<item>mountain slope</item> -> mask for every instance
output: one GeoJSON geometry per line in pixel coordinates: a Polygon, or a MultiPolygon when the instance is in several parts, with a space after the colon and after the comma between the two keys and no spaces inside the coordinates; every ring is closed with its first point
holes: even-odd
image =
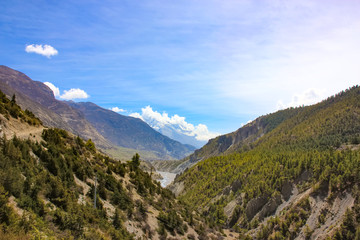
{"type": "Polygon", "coordinates": [[[92,141],[85,142],[81,139],[64,130],[55,128],[45,128],[41,123],[31,112],[21,110],[14,100],[9,100],[0,90],[0,239],[167,239],[167,237],[178,239],[208,239],[212,236],[222,240],[222,235],[215,230],[210,230],[202,217],[190,211],[186,205],[177,202],[169,190],[161,188],[160,183],[151,180],[151,173],[146,173],[139,168],[139,156],[135,155],[131,161],[124,163],[116,161],[97,151],[92,141]]]}
{"type": "Polygon", "coordinates": [[[197,140],[195,136],[189,136],[181,132],[181,130],[179,131],[176,127],[172,126],[168,126],[166,125],[160,128],[155,125],[148,123],[151,126],[162,134],[169,137],[170,138],[185,144],[197,147],[195,148],[200,148],[206,144],[206,141],[201,141],[197,140]]]}
{"type": "Polygon", "coordinates": [[[185,201],[211,218],[215,224],[232,227],[252,238],[263,239],[290,239],[320,236],[353,236],[345,238],[340,237],[335,239],[352,239],[360,230],[360,144],[360,88],[356,86],[312,106],[286,110],[262,117],[236,132],[250,132],[248,127],[255,126],[253,134],[244,134],[244,139],[234,146],[230,141],[225,144],[220,139],[229,139],[232,134],[218,138],[215,145],[211,148],[213,156],[199,162],[176,178],[174,183],[170,188],[179,195],[179,199],[185,201]],[[263,126],[258,124],[267,119],[263,126]]]}
{"type": "Polygon", "coordinates": [[[156,131],[140,119],[121,115],[110,110],[105,109],[89,102],[80,103],[70,102],[66,102],[72,107],[81,111],[89,122],[105,137],[118,146],[123,146],[123,147],[156,152],[158,156],[164,159],[173,159],[171,158],[179,159],[193,152],[196,148],[189,145],[184,145],[165,136],[156,131]]]}
{"type": "Polygon", "coordinates": [[[15,94],[19,105],[24,109],[28,109],[41,119],[45,125],[55,127],[62,128],[67,130],[86,139],[90,138],[102,148],[109,148],[114,146],[100,134],[96,130],[84,117],[82,113],[72,108],[63,102],[56,100],[51,90],[44,84],[40,82],[34,81],[22,73],[4,66],[0,66],[0,89],[9,96],[15,94]]]}
{"type": "Polygon", "coordinates": [[[275,113],[269,114],[258,118],[250,123],[246,125],[234,132],[217,137],[213,139],[209,140],[209,142],[201,148],[195,151],[194,153],[183,159],[181,164],[177,164],[175,168],[171,169],[172,172],[179,173],[192,166],[200,161],[208,158],[214,156],[224,155],[236,152],[245,150],[250,148],[252,143],[263,136],[267,133],[271,131],[284,121],[290,118],[298,113],[302,109],[298,108],[292,108],[290,109],[282,110],[275,113]]]}
{"type": "Polygon", "coordinates": [[[56,100],[52,91],[45,84],[32,80],[24,74],[5,66],[0,66],[0,89],[9,96],[16,95],[17,102],[22,108],[31,110],[35,115],[39,117],[46,126],[61,128],[69,131],[86,139],[91,139],[102,149],[121,159],[133,154],[138,151],[144,153],[144,157],[152,160],[157,159],[179,159],[184,157],[191,153],[195,148],[191,146],[182,144],[158,133],[145,123],[138,119],[119,115],[90,103],[79,104],[56,100]]]}

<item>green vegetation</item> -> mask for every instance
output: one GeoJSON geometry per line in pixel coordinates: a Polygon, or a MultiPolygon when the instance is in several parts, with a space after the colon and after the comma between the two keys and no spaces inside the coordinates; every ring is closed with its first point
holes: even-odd
{"type": "MultiPolygon", "coordinates": [[[[257,234],[257,239],[294,239],[300,231],[305,224],[308,217],[309,217],[311,208],[310,207],[309,198],[303,199],[293,208],[286,212],[285,216],[280,219],[279,217],[271,218],[266,224],[261,226],[257,234]]],[[[310,230],[307,230],[307,233],[310,233],[310,230]]]]}
{"type": "MultiPolygon", "coordinates": [[[[346,190],[351,191],[354,186],[360,184],[360,153],[358,144],[360,136],[360,88],[356,86],[313,106],[287,109],[264,117],[262,121],[267,121],[268,132],[261,138],[236,152],[223,156],[211,157],[201,162],[177,177],[176,182],[183,182],[185,186],[185,191],[179,199],[200,210],[217,225],[234,227],[242,232],[257,227],[256,220],[252,221],[253,215],[247,211],[247,204],[254,199],[263,198],[267,201],[280,193],[285,183],[294,182],[305,173],[312,177],[302,186],[302,189],[319,186],[326,186],[326,190],[335,194],[346,190]],[[233,199],[238,199],[238,204],[232,216],[228,218],[224,216],[222,209],[233,199]],[[217,196],[222,196],[220,200],[214,201],[217,196]],[[229,188],[228,194],[224,189],[229,188]]],[[[306,206],[294,212],[289,211],[281,222],[274,222],[262,227],[259,239],[266,239],[271,235],[291,239],[305,223],[308,216],[308,210],[306,206]],[[292,229],[285,234],[279,230],[274,232],[273,227],[283,222],[292,229]]],[[[360,223],[356,208],[352,212],[352,226],[343,225],[339,231],[337,239],[352,239],[343,236],[356,236],[360,223]]],[[[358,197],[355,204],[359,204],[358,197]]]]}
{"type": "Polygon", "coordinates": [[[10,116],[16,119],[18,119],[18,118],[22,121],[27,122],[28,124],[36,126],[36,125],[40,125],[42,124],[40,120],[30,111],[26,109],[24,112],[16,103],[16,97],[17,96],[13,95],[11,100],[8,99],[4,93],[0,91],[0,114],[4,115],[6,117],[5,118],[9,119],[11,117],[10,116]]]}
{"type": "MultiPolygon", "coordinates": [[[[153,181],[150,174],[141,170],[140,165],[140,156],[136,153],[131,160],[124,164],[98,152],[94,144],[90,139],[86,141],[69,133],[65,130],[54,128],[45,128],[42,133],[43,142],[35,142],[30,139],[24,140],[15,136],[11,139],[0,138],[0,239],[133,239],[135,235],[129,233],[123,224],[127,221],[132,221],[143,231],[144,235],[150,238],[155,234],[155,229],[151,229],[146,220],[150,212],[148,208],[152,207],[162,213],[158,216],[159,222],[159,229],[163,229],[163,234],[172,233],[186,234],[187,230],[186,220],[190,219],[193,226],[198,226],[202,220],[190,213],[185,205],[177,202],[173,194],[168,190],[161,187],[159,182],[153,181]],[[94,208],[94,198],[96,194],[96,208],[94,208]],[[165,218],[169,223],[163,224],[165,218]]],[[[1,95],[1,114],[8,117],[10,122],[14,116],[27,117],[31,115],[22,111],[13,98],[13,103],[7,99],[5,95],[1,95]]],[[[37,125],[42,123],[35,118],[31,118],[37,125]]]]}
{"type": "MultiPolygon", "coordinates": [[[[75,176],[82,180],[93,179],[96,171],[100,177],[99,182],[103,182],[105,177],[109,177],[105,171],[103,161],[107,158],[99,154],[93,156],[85,147],[75,143],[66,131],[57,129],[45,129],[42,136],[46,142],[35,143],[28,140],[24,141],[15,137],[10,140],[3,139],[0,145],[0,184],[9,196],[14,196],[19,208],[25,210],[22,217],[16,215],[12,211],[1,219],[1,225],[7,234],[18,234],[20,230],[29,236],[35,236],[38,232],[42,236],[61,238],[68,238],[72,237],[88,239],[100,232],[90,232],[86,229],[100,229],[104,235],[116,239],[130,239],[131,235],[121,226],[116,228],[109,223],[106,212],[102,207],[100,196],[98,196],[99,202],[97,209],[92,208],[91,199],[80,205],[78,200],[82,191],[75,183],[75,176]],[[93,161],[88,161],[88,157],[94,157],[93,161]]],[[[119,163],[109,160],[108,166],[115,166],[119,163]]],[[[122,188],[116,183],[114,187],[122,188]]],[[[7,200],[6,195],[1,195],[7,200]]]]}
{"type": "MultiPolygon", "coordinates": [[[[147,214],[147,206],[152,205],[160,211],[169,211],[168,215],[159,214],[159,221],[163,224],[165,220],[172,220],[164,226],[168,232],[184,234],[187,230],[186,225],[177,225],[184,220],[177,214],[183,211],[183,206],[176,203],[173,194],[168,190],[161,188],[160,184],[152,180],[150,175],[139,168],[139,155],[134,155],[133,159],[127,163],[121,163],[97,152],[89,142],[85,143],[78,137],[74,138],[65,131],[60,129],[45,129],[42,134],[44,141],[40,143],[35,143],[29,140],[21,140],[15,137],[9,140],[3,139],[0,144],[0,207],[1,211],[0,222],[6,236],[25,234],[25,236],[33,236],[39,232],[46,237],[91,239],[95,236],[116,239],[129,239],[133,237],[124,229],[123,222],[127,219],[142,222],[146,220],[147,214]],[[75,178],[88,183],[97,176],[97,197],[96,210],[93,206],[94,184],[86,196],[82,195],[83,189],[76,184],[75,178]],[[116,179],[129,175],[130,181],[139,195],[144,199],[135,201],[131,197],[131,188],[128,184],[124,189],[124,182],[116,179]],[[25,210],[22,217],[15,214],[13,209],[6,204],[9,200],[9,196],[13,196],[19,208],[25,210]],[[103,204],[108,200],[116,209],[112,219],[103,204]],[[80,199],[84,199],[84,203],[79,203],[80,199]],[[89,229],[98,229],[96,232],[89,229]]],[[[161,229],[163,225],[159,225],[161,229]]]]}

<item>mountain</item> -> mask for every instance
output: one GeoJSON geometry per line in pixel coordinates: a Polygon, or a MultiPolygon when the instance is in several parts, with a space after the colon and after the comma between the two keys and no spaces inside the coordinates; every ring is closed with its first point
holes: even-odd
{"type": "Polygon", "coordinates": [[[194,136],[190,136],[186,135],[180,131],[179,131],[173,126],[164,126],[160,128],[157,129],[155,125],[155,127],[148,123],[148,124],[162,134],[169,137],[170,138],[185,144],[197,147],[195,148],[200,148],[206,144],[206,141],[201,141],[197,140],[194,136]]]}
{"type": "Polygon", "coordinates": [[[195,148],[200,148],[206,144],[206,141],[201,141],[197,139],[196,140],[196,136],[191,136],[187,135],[181,125],[177,124],[172,124],[168,122],[159,122],[159,120],[155,118],[151,115],[144,115],[144,114],[139,117],[153,128],[162,134],[181,143],[193,146],[197,147],[195,148]]]}
{"type": "Polygon", "coordinates": [[[0,89],[9,96],[15,94],[18,104],[24,109],[28,109],[35,113],[42,121],[47,126],[61,128],[80,136],[85,139],[91,139],[102,149],[119,158],[126,158],[138,152],[142,155],[144,159],[180,159],[191,153],[195,148],[189,145],[184,145],[158,133],[145,123],[138,119],[117,114],[90,103],[78,104],[55,99],[52,91],[44,84],[40,82],[31,80],[29,77],[22,73],[5,66],[0,66],[0,89]]]}
{"type": "MultiPolygon", "coordinates": [[[[180,173],[186,169],[192,166],[198,162],[214,156],[224,155],[240,151],[249,148],[251,144],[275,128],[284,121],[292,117],[298,113],[302,109],[296,108],[289,108],[291,109],[282,110],[275,113],[270,114],[260,117],[237,130],[231,133],[219,136],[213,139],[209,140],[209,142],[201,148],[197,150],[192,154],[181,160],[181,165],[179,162],[170,170],[175,173],[180,173]]],[[[158,163],[159,167],[161,167],[162,163],[158,163]]]]}
{"type": "Polygon", "coordinates": [[[94,126],[96,130],[113,143],[118,146],[122,146],[128,148],[151,151],[155,152],[164,159],[170,159],[172,158],[179,159],[191,153],[195,150],[195,147],[188,145],[184,145],[165,136],[156,131],[143,121],[137,118],[121,115],[112,111],[100,107],[95,104],[89,102],[79,103],[71,102],[65,102],[70,106],[82,112],[87,120],[94,126]]]}
{"type": "Polygon", "coordinates": [[[90,138],[102,148],[109,148],[114,145],[105,139],[84,117],[82,113],[72,108],[62,101],[56,100],[51,90],[44,84],[40,82],[31,80],[29,77],[22,73],[5,66],[0,66],[0,82],[1,84],[0,89],[9,96],[16,95],[17,103],[24,109],[28,109],[35,113],[42,121],[47,126],[62,128],[67,130],[86,139],[90,138]]]}
{"type": "Polygon", "coordinates": [[[212,219],[212,224],[230,227],[241,233],[241,239],[324,239],[328,237],[336,239],[353,239],[360,234],[360,87],[355,86],[312,106],[287,109],[261,117],[233,133],[221,136],[211,141],[187,159],[193,159],[195,164],[176,177],[175,182],[169,187],[180,199],[212,219]]]}
{"type": "Polygon", "coordinates": [[[10,100],[0,90],[0,239],[119,239],[123,240],[138,239],[206,239],[214,238],[223,240],[223,234],[215,229],[210,229],[204,218],[192,211],[184,204],[178,202],[170,191],[161,187],[159,182],[152,180],[152,173],[144,172],[139,166],[140,162],[137,154],[131,160],[124,164],[98,152],[92,140],[86,141],[62,129],[44,127],[39,119],[31,112],[27,110],[23,111],[16,103],[15,99],[10,100]]]}

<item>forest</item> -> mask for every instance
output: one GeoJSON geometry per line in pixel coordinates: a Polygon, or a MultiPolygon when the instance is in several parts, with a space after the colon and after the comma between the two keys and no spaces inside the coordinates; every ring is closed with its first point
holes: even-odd
{"type": "MultiPolygon", "coordinates": [[[[42,142],[34,141],[30,135],[28,139],[21,139],[15,135],[8,139],[5,134],[0,140],[0,239],[133,239],[138,237],[133,233],[129,232],[125,226],[131,224],[141,236],[146,239],[158,238],[163,239],[180,236],[193,238],[206,239],[210,231],[215,234],[215,230],[210,230],[203,219],[195,212],[191,212],[183,202],[177,201],[170,190],[162,188],[159,182],[152,180],[152,173],[143,171],[140,167],[140,156],[136,153],[131,160],[124,162],[113,159],[97,150],[91,139],[85,140],[64,130],[55,128],[44,128],[41,135],[42,142]],[[156,222],[149,225],[149,218],[156,222]]],[[[0,112],[5,118],[1,124],[5,127],[7,121],[18,119],[21,123],[41,126],[41,121],[28,110],[23,111],[16,103],[16,96],[10,100],[0,91],[0,112]]]]}
{"type": "MultiPolygon", "coordinates": [[[[208,220],[210,225],[218,225],[231,227],[244,234],[258,227],[259,219],[254,218],[254,214],[249,214],[249,203],[255,199],[263,199],[264,203],[280,197],[284,184],[295,183],[301,192],[311,188],[314,194],[319,190],[328,193],[328,201],[347,191],[351,192],[355,198],[355,206],[347,212],[344,222],[338,229],[334,235],[334,239],[354,239],[360,235],[360,193],[359,189],[360,177],[360,88],[355,86],[312,106],[287,109],[270,115],[267,119],[272,122],[272,128],[263,136],[232,153],[209,158],[200,162],[176,178],[175,182],[183,182],[185,191],[178,198],[199,209],[208,220]],[[231,216],[225,216],[224,209],[233,199],[237,200],[237,205],[231,216]],[[298,181],[305,174],[310,176],[307,181],[298,181]]],[[[309,207],[305,200],[285,213],[282,217],[273,219],[257,230],[257,239],[293,239],[304,225],[309,215],[309,207]]]]}

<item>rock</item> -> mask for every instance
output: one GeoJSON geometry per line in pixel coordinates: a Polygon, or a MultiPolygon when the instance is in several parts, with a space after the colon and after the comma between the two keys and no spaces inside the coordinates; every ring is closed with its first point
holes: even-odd
{"type": "Polygon", "coordinates": [[[170,184],[168,187],[168,189],[172,191],[175,195],[176,197],[180,195],[183,192],[184,188],[184,182],[177,182],[170,184]]]}
{"type": "Polygon", "coordinates": [[[268,197],[266,196],[262,196],[257,198],[256,198],[249,201],[246,207],[245,212],[248,220],[251,220],[262,208],[267,202],[268,197]]]}
{"type": "Polygon", "coordinates": [[[224,214],[228,217],[227,218],[231,217],[237,205],[238,205],[240,201],[239,199],[235,199],[231,201],[225,206],[224,210],[224,214]]]}
{"type": "Polygon", "coordinates": [[[294,181],[297,183],[298,183],[302,182],[307,181],[312,177],[312,173],[306,170],[304,171],[303,171],[301,175],[294,181]]]}
{"type": "Polygon", "coordinates": [[[231,185],[231,190],[235,193],[240,189],[242,185],[240,180],[235,180],[231,185]]]}
{"type": "Polygon", "coordinates": [[[285,201],[287,201],[290,197],[292,193],[292,189],[293,189],[292,185],[290,181],[286,180],[286,181],[283,185],[281,191],[281,193],[285,201]]]}
{"type": "Polygon", "coordinates": [[[261,210],[258,214],[258,219],[261,221],[266,217],[275,213],[278,207],[282,202],[281,197],[281,195],[279,194],[269,200],[261,210]]]}

